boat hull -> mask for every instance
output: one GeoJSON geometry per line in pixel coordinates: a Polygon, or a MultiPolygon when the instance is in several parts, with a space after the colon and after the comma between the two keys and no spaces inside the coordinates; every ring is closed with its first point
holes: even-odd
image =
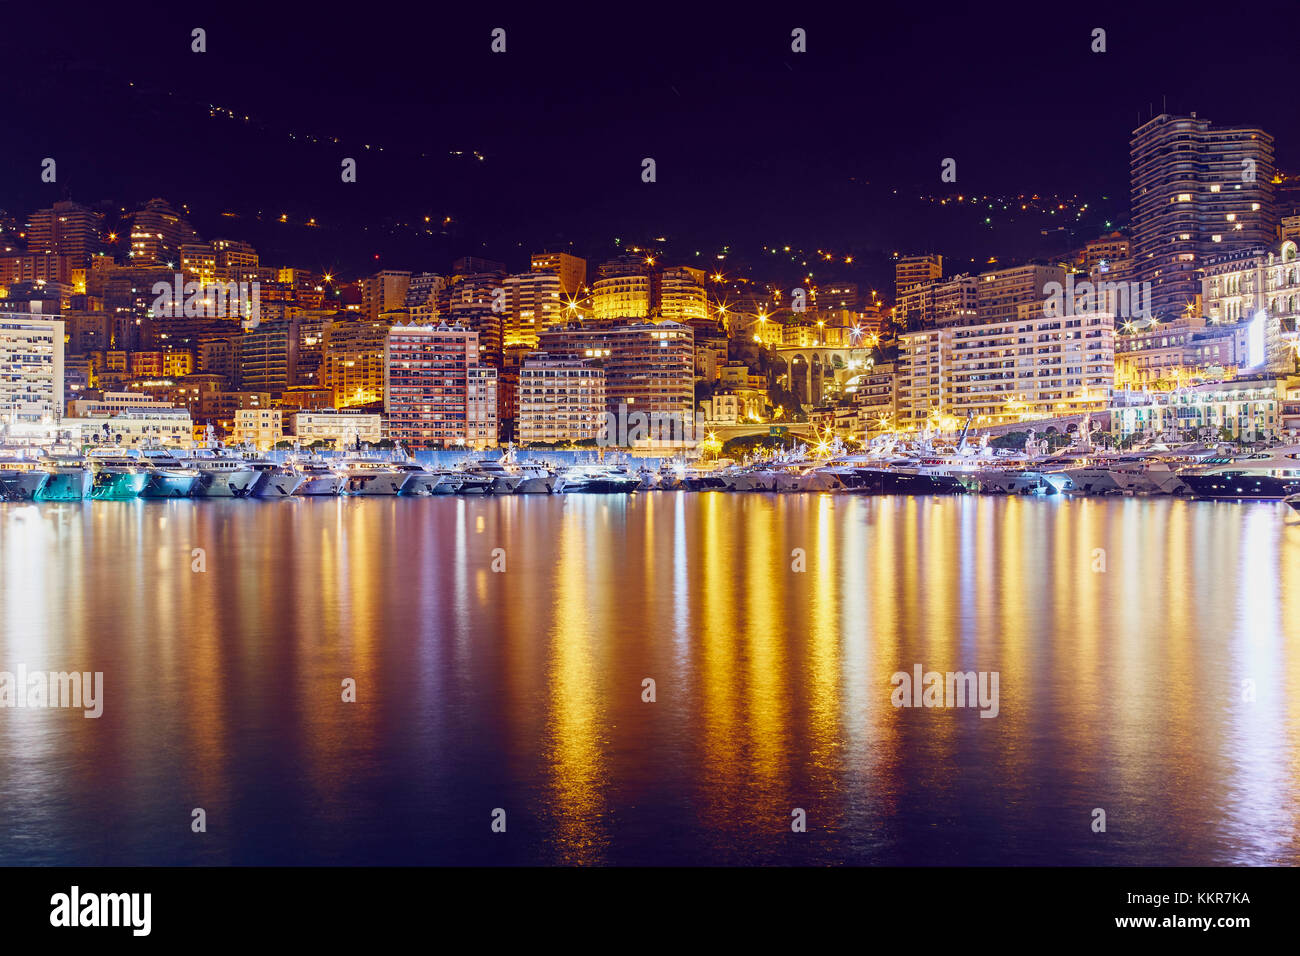
{"type": "Polygon", "coordinates": [[[11,501],[35,500],[48,481],[50,475],[43,471],[15,471],[0,471],[0,498],[11,501]]]}
{"type": "Polygon", "coordinates": [[[149,498],[174,498],[189,497],[198,482],[198,476],[159,471],[148,475],[144,486],[140,493],[140,497],[149,498]]]}
{"type": "Polygon", "coordinates": [[[142,472],[100,471],[94,475],[90,496],[94,500],[132,500],[138,498],[149,476],[142,472]]]}
{"type": "Polygon", "coordinates": [[[371,474],[346,476],[340,493],[351,496],[381,496],[398,495],[408,477],[405,473],[391,472],[383,472],[371,474]]]}
{"type": "Polygon", "coordinates": [[[946,475],[934,475],[865,468],[837,475],[847,491],[859,493],[876,494],[928,495],[933,494],[965,494],[966,488],[957,478],[946,475]]]}
{"type": "Polygon", "coordinates": [[[335,475],[317,475],[305,477],[302,483],[294,493],[300,496],[337,496],[342,486],[342,479],[335,475]]]}
{"type": "Polygon", "coordinates": [[[1254,475],[1242,474],[1232,475],[1214,474],[1210,475],[1185,475],[1179,476],[1194,498],[1204,500],[1282,500],[1300,492],[1300,480],[1279,478],[1268,475],[1254,475]]]}
{"type": "Polygon", "coordinates": [[[517,494],[552,494],[555,482],[555,476],[525,477],[513,491],[517,494]]]}
{"type": "Polygon", "coordinates": [[[268,499],[286,498],[293,496],[305,479],[295,474],[276,474],[263,472],[254,488],[253,497],[268,499]]]}
{"type": "Polygon", "coordinates": [[[37,496],[38,500],[49,501],[68,501],[81,500],[89,496],[92,485],[92,474],[87,468],[78,471],[49,473],[49,479],[37,496]]]}
{"type": "Polygon", "coordinates": [[[254,469],[249,469],[231,472],[202,472],[192,492],[195,497],[214,498],[240,498],[249,496],[257,483],[259,475],[254,469]]]}
{"type": "Polygon", "coordinates": [[[592,479],[565,484],[560,491],[564,493],[625,494],[635,491],[637,486],[637,480],[597,479],[592,479]]]}

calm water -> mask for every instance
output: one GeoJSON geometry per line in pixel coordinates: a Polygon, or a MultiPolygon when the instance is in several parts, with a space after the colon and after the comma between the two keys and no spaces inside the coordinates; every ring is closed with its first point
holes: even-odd
{"type": "Polygon", "coordinates": [[[105,714],[94,721],[73,710],[0,709],[0,863],[503,863],[990,863],[1251,864],[1300,862],[1300,521],[1282,505],[1144,500],[926,499],[659,493],[633,496],[166,502],[0,505],[0,669],[103,671],[105,714]],[[924,668],[999,672],[999,714],[891,706],[892,673],[924,668]],[[205,808],[207,833],[190,832],[192,808],[205,808]],[[807,833],[790,832],[793,808],[807,811],[807,833]],[[343,678],[357,681],[357,703],[341,702],[343,678]],[[506,810],[507,833],[490,832],[493,809],[506,810]],[[1107,832],[1092,833],[1093,808],[1107,811],[1107,832]],[[645,677],[656,680],[657,702],[641,701],[645,677]],[[793,549],[804,549],[806,571],[792,571],[793,549]],[[504,549],[505,572],[491,570],[495,548],[504,549]]]}

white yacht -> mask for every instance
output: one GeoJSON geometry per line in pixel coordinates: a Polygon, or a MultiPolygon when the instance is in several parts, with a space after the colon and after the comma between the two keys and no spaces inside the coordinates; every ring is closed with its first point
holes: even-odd
{"type": "Polygon", "coordinates": [[[196,450],[188,457],[180,459],[183,465],[198,472],[198,480],[193,489],[194,497],[246,497],[252,494],[261,474],[246,459],[214,448],[196,450]]]}
{"type": "Polygon", "coordinates": [[[483,458],[465,464],[464,470],[474,476],[491,478],[490,491],[494,494],[548,494],[553,491],[556,480],[555,474],[540,462],[517,462],[511,447],[498,459],[483,458]]]}
{"type": "Polygon", "coordinates": [[[139,459],[149,470],[148,478],[139,495],[145,498],[166,498],[189,497],[198,485],[200,474],[197,469],[189,467],[170,450],[160,446],[149,445],[138,449],[139,459]]]}
{"type": "Polygon", "coordinates": [[[336,470],[342,479],[341,493],[345,495],[367,496],[382,495],[397,495],[410,477],[410,472],[399,469],[391,462],[376,459],[362,458],[346,459],[336,470]]]}
{"type": "Polygon", "coordinates": [[[257,473],[257,479],[252,487],[251,497],[264,498],[286,498],[293,495],[307,479],[292,468],[266,459],[246,459],[245,463],[257,473]]]}
{"type": "Polygon", "coordinates": [[[294,493],[300,496],[338,496],[344,480],[325,460],[315,457],[293,460],[290,466],[303,480],[294,493]]]}
{"type": "Polygon", "coordinates": [[[436,489],[443,480],[443,475],[438,472],[426,468],[413,460],[390,462],[390,466],[406,476],[404,483],[400,487],[399,493],[408,496],[424,496],[439,493],[436,489]]]}

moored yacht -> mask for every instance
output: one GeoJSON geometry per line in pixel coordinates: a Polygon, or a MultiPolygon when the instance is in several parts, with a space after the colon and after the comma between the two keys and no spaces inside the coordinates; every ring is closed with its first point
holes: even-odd
{"type": "Polygon", "coordinates": [[[398,495],[410,476],[409,472],[401,470],[391,462],[373,459],[359,458],[346,459],[337,470],[343,481],[341,493],[347,495],[365,496],[384,495],[398,495]]]}
{"type": "Polygon", "coordinates": [[[200,474],[198,470],[187,466],[169,450],[161,447],[152,446],[139,449],[140,462],[149,469],[145,486],[140,492],[140,498],[173,498],[190,496],[199,482],[200,474]]]}
{"type": "Polygon", "coordinates": [[[294,461],[290,464],[294,472],[303,479],[293,494],[301,496],[335,496],[339,494],[344,479],[323,459],[313,457],[294,461]]]}
{"type": "Polygon", "coordinates": [[[43,459],[41,464],[49,479],[37,495],[39,501],[68,501],[81,500],[89,495],[92,485],[92,474],[84,458],[80,456],[66,455],[52,455],[43,459]]]}
{"type": "Polygon", "coordinates": [[[198,478],[192,493],[196,497],[246,497],[251,494],[260,476],[259,472],[244,458],[214,449],[196,450],[190,457],[180,459],[183,465],[198,472],[198,478]]]}
{"type": "Polygon", "coordinates": [[[1273,450],[1223,458],[1207,459],[1198,467],[1179,472],[1178,476],[1195,498],[1217,500],[1282,500],[1300,493],[1300,447],[1291,446],[1273,450]]]}
{"type": "Polygon", "coordinates": [[[111,447],[91,450],[86,457],[92,473],[91,498],[95,500],[128,500],[138,498],[149,477],[150,469],[134,457],[127,454],[121,448],[111,447]]]}
{"type": "Polygon", "coordinates": [[[556,492],[567,493],[628,493],[635,491],[640,481],[639,476],[631,473],[621,466],[596,464],[573,465],[561,474],[556,487],[556,492]]]}
{"type": "Polygon", "coordinates": [[[292,468],[272,461],[260,459],[247,459],[246,464],[258,474],[249,496],[259,498],[287,498],[293,496],[306,479],[292,468]]]}
{"type": "Polygon", "coordinates": [[[549,494],[554,488],[556,476],[549,468],[539,462],[519,462],[514,459],[513,450],[509,450],[498,459],[483,458],[466,464],[464,470],[471,475],[492,479],[490,489],[493,494],[549,494]]]}
{"type": "Polygon", "coordinates": [[[27,457],[21,453],[0,455],[0,500],[17,501],[35,500],[48,481],[49,475],[37,459],[27,457]]]}

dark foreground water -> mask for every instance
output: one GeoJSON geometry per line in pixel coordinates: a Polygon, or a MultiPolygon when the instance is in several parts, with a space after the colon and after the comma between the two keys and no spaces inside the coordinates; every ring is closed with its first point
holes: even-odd
{"type": "Polygon", "coordinates": [[[0,708],[0,864],[387,863],[1252,864],[1300,862],[1300,521],[1284,507],[1155,500],[924,499],[659,493],[629,497],[373,499],[0,505],[0,671],[102,671],[103,717],[87,720],[81,710],[0,708]],[[997,717],[972,708],[893,707],[891,674],[923,670],[999,672],[997,717]],[[193,809],[206,811],[207,832],[191,832],[193,809]],[[356,680],[356,703],[342,702],[344,679],[356,680]],[[795,808],[805,811],[807,832],[792,832],[795,808]],[[655,680],[655,703],[643,702],[643,679],[655,680]],[[506,833],[491,831],[496,809],[505,810],[506,833]]]}

